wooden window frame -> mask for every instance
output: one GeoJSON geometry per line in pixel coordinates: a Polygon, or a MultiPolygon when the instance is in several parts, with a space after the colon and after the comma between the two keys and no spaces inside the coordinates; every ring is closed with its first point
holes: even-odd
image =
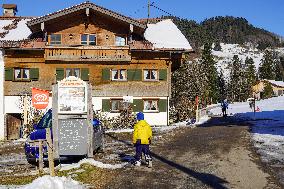
{"type": "Polygon", "coordinates": [[[127,69],[111,69],[110,71],[111,81],[123,81],[123,82],[127,81],[127,69]],[[122,70],[125,71],[125,79],[114,79],[113,76],[113,71],[118,71],[119,72],[119,76],[122,70]]]}
{"type": "Polygon", "coordinates": [[[121,98],[111,98],[110,101],[110,113],[120,113],[122,109],[121,110],[121,105],[123,101],[123,99],[121,98]],[[120,109],[117,110],[113,110],[112,107],[112,102],[115,101],[119,101],[120,103],[118,108],[120,109]]]}
{"type": "Polygon", "coordinates": [[[64,76],[66,79],[67,75],[66,77],[67,73],[66,74],[67,69],[70,69],[71,71],[71,76],[74,76],[75,70],[76,69],[80,70],[79,71],[79,75],[78,78],[81,78],[81,68],[64,68],[64,76]]]}
{"type": "Polygon", "coordinates": [[[81,39],[81,45],[86,45],[87,46],[88,45],[97,46],[97,34],[88,33],[85,33],[80,35],[81,37],[80,41],[81,39]],[[93,45],[94,44],[90,44],[90,37],[91,35],[95,36],[95,42],[94,40],[95,44],[93,45]],[[82,44],[83,40],[82,42],[82,37],[83,35],[87,35],[87,41],[83,41],[85,42],[88,44],[82,44]]]}
{"type": "Polygon", "coordinates": [[[128,42],[127,39],[127,35],[121,35],[117,34],[119,35],[115,35],[115,46],[127,46],[128,42]],[[125,44],[123,45],[118,45],[117,43],[117,39],[116,41],[117,37],[124,38],[125,40],[125,44]]]}
{"type": "Polygon", "coordinates": [[[62,34],[53,33],[48,36],[50,36],[49,39],[49,45],[62,45],[62,34]],[[60,35],[60,39],[60,43],[58,43],[59,41],[54,41],[52,42],[51,38],[52,39],[52,35],[60,35]],[[54,42],[55,42],[57,43],[53,43],[54,42]]]}
{"type": "Polygon", "coordinates": [[[161,99],[155,98],[144,98],[142,99],[143,103],[143,112],[148,113],[159,113],[160,112],[159,109],[159,100],[161,99]],[[157,103],[157,110],[145,110],[145,101],[156,101],[157,103]]]}
{"type": "Polygon", "coordinates": [[[158,82],[159,80],[159,70],[157,69],[143,69],[142,71],[143,81],[152,82],[158,82]],[[145,76],[144,71],[156,71],[157,73],[157,78],[155,79],[146,79],[145,76]]]}
{"type": "Polygon", "coordinates": [[[30,68],[13,68],[13,81],[31,81],[30,76],[30,68]],[[29,77],[27,78],[23,78],[23,74],[24,72],[22,71],[27,70],[29,71],[29,77]],[[20,70],[21,78],[16,78],[15,70],[16,72],[16,70],[20,70]]]}

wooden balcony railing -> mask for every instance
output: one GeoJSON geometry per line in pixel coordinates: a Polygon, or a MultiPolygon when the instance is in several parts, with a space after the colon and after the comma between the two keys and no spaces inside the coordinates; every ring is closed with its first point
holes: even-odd
{"type": "Polygon", "coordinates": [[[129,53],[129,48],[96,48],[92,49],[70,48],[55,48],[47,47],[49,48],[45,48],[45,60],[50,61],[88,61],[92,62],[106,61],[104,62],[113,61],[127,61],[131,62],[131,56],[129,53]]]}

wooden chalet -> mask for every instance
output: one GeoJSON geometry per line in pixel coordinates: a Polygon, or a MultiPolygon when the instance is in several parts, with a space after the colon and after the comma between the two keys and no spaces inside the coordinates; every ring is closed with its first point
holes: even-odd
{"type": "Polygon", "coordinates": [[[169,115],[169,99],[171,95],[171,70],[181,64],[184,54],[192,50],[188,48],[156,48],[154,43],[145,39],[144,34],[147,29],[146,24],[94,4],[89,2],[85,2],[38,18],[29,19],[26,24],[30,31],[29,37],[22,40],[14,41],[0,40],[0,44],[3,48],[5,69],[4,88],[4,111],[6,123],[5,137],[12,138],[8,131],[12,126],[11,120],[20,121],[19,111],[15,104],[21,95],[26,94],[30,95],[32,87],[43,89],[51,91],[52,85],[68,76],[75,76],[91,83],[93,90],[92,94],[94,110],[101,110],[105,112],[109,112],[108,116],[118,116],[121,108],[123,96],[133,96],[133,102],[132,107],[134,112],[141,111],[145,113],[145,118],[151,125],[168,125],[169,115]]]}

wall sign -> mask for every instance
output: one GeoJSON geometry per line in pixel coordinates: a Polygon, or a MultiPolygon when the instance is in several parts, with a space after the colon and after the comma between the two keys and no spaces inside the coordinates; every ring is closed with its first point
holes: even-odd
{"type": "Polygon", "coordinates": [[[32,105],[37,109],[44,109],[48,106],[49,102],[49,91],[44,90],[36,88],[32,88],[32,105]]]}

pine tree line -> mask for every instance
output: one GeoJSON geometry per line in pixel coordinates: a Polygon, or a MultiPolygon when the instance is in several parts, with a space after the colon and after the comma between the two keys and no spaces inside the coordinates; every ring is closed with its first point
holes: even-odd
{"type": "Polygon", "coordinates": [[[261,59],[261,64],[259,68],[259,78],[262,79],[272,80],[283,81],[284,75],[284,69],[283,71],[284,65],[284,58],[280,56],[274,51],[270,50],[266,50],[264,54],[264,56],[262,60],[261,59]]]}
{"type": "MultiPolygon", "coordinates": [[[[181,65],[179,69],[173,72],[172,77],[172,94],[171,105],[173,112],[172,117],[175,117],[175,121],[182,121],[194,115],[195,105],[195,99],[198,95],[201,105],[205,106],[211,103],[217,103],[227,98],[231,102],[239,102],[246,101],[249,97],[253,97],[253,92],[252,87],[256,84],[259,79],[276,80],[284,80],[284,57],[279,56],[274,50],[266,50],[257,73],[254,60],[250,57],[246,57],[245,61],[241,61],[237,55],[234,56],[229,64],[229,69],[230,73],[229,77],[226,81],[222,70],[218,72],[216,67],[216,63],[212,54],[212,44],[208,43],[203,46],[201,57],[199,60],[192,62],[187,62],[181,65]]],[[[268,86],[265,90],[268,98],[272,93],[271,88],[268,86]]]]}

